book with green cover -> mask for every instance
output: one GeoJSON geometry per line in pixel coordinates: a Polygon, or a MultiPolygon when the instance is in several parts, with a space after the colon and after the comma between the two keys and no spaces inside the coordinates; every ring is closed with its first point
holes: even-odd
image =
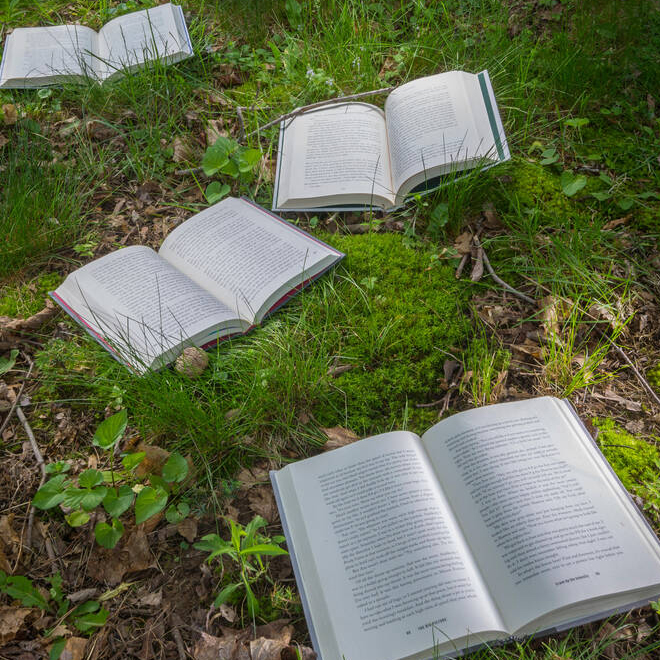
{"type": "Polygon", "coordinates": [[[344,210],[372,207],[388,210],[400,206],[411,193],[433,189],[441,185],[448,175],[476,168],[482,169],[510,159],[510,155],[488,71],[475,74],[459,71],[452,71],[413,80],[389,93],[383,110],[374,105],[361,102],[347,102],[327,105],[304,112],[281,122],[273,210],[344,210]]]}

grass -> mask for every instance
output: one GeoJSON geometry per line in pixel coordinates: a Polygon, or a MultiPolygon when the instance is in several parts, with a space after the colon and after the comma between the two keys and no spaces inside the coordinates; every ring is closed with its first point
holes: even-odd
{"type": "MultiPolygon", "coordinates": [[[[511,0],[381,1],[184,0],[196,56],[173,67],[155,64],[111,84],[67,86],[49,92],[0,90],[0,104],[17,110],[17,123],[10,123],[11,109],[0,114],[0,178],[0,315],[26,316],[38,310],[46,290],[99,247],[117,202],[123,203],[127,220],[149,230],[154,224],[135,190],[144,183],[158,184],[157,217],[170,221],[181,208],[189,215],[203,207],[206,181],[176,174],[178,168],[199,166],[205,147],[204,133],[209,119],[221,121],[225,130],[237,134],[237,106],[242,106],[247,132],[294,107],[333,96],[383,87],[442,70],[490,71],[514,159],[505,165],[470,175],[412,203],[391,218],[404,223],[401,235],[322,236],[350,255],[341,267],[305,292],[248,337],[218,346],[203,377],[191,382],[170,369],[136,380],[72,324],[63,320],[66,335],[47,341],[36,357],[40,390],[33,395],[43,412],[53,402],[96,413],[125,406],[142,437],[194,455],[209,468],[208,491],[254,458],[313,453],[323,439],[319,427],[343,425],[363,436],[405,426],[422,432],[437,419],[437,408],[417,407],[442,398],[443,366],[450,352],[471,375],[461,383],[464,399],[477,406],[496,399],[500,374],[510,366],[509,345],[470,318],[470,296],[494,289],[489,278],[476,283],[453,278],[458,259],[451,249],[457,234],[478,225],[484,204],[492,204],[501,227],[481,238],[497,274],[531,296],[578,302],[548,338],[534,386],[538,391],[585,396],[602,379],[618,376],[603,364],[607,350],[586,313],[596,304],[615,313],[619,341],[632,343],[630,318],[640,295],[660,296],[660,286],[650,261],[660,237],[660,175],[657,165],[660,71],[655,63],[660,45],[660,16],[644,1],[589,3],[566,0],[527,3],[511,0]],[[190,162],[173,161],[176,138],[190,144],[190,162]],[[582,176],[585,186],[569,197],[561,185],[582,176]],[[338,365],[351,367],[336,378],[328,372],[338,365]]],[[[0,23],[11,27],[79,21],[96,29],[119,12],[146,7],[154,2],[0,0],[0,23]]],[[[610,442],[638,447],[634,454],[605,451],[620,475],[633,475],[628,487],[657,505],[657,456],[641,449],[652,445],[644,439],[610,442]]],[[[574,635],[542,645],[483,651],[477,658],[596,658],[606,653],[600,645],[574,635]]],[[[273,180],[267,169],[250,181],[220,180],[269,207],[273,180]]],[[[272,129],[249,141],[273,159],[278,130],[272,129]]],[[[377,228],[384,219],[367,214],[357,219],[377,228]]],[[[519,322],[542,324],[540,309],[519,322]]],[[[317,226],[302,217],[297,220],[310,230],[317,226]]],[[[53,431],[45,418],[41,433],[53,431]]]]}

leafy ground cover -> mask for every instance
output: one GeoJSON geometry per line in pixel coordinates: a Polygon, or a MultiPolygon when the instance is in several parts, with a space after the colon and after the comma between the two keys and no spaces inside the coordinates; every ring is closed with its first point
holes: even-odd
{"type": "MultiPolygon", "coordinates": [[[[465,408],[539,394],[568,396],[591,427],[609,461],[657,530],[659,525],[658,402],[629,364],[657,391],[660,370],[658,113],[660,16],[650,3],[493,0],[412,1],[296,0],[253,2],[183,1],[196,56],[173,67],[154,65],[106,86],[86,85],[30,91],[0,91],[0,368],[1,500],[0,573],[2,657],[127,657],[202,658],[267,637],[291,654],[290,641],[309,642],[287,556],[251,555],[249,567],[231,555],[237,549],[277,543],[281,533],[266,470],[365,435],[402,427],[422,432],[440,417],[465,408]],[[394,214],[290,215],[290,219],[349,254],[342,265],[245,338],[218,346],[199,379],[170,370],[135,379],[62,315],[44,307],[45,293],[77,266],[126,244],[157,245],[179,222],[228,191],[270,206],[277,130],[258,127],[299,105],[403,82],[418,76],[456,68],[491,73],[513,155],[511,163],[464,178],[394,214]],[[246,133],[246,147],[262,152],[254,167],[239,175],[220,170],[206,176],[200,168],[217,138],[237,141],[246,133]],[[106,446],[93,440],[101,422],[127,410],[127,430],[106,446]],[[20,412],[45,458],[46,507],[30,507],[42,476],[20,412]],[[526,302],[491,276],[488,263],[499,278],[533,300],[526,302]]],[[[656,612],[648,609],[564,635],[481,652],[475,658],[651,658],[660,643],[656,612]]],[[[155,4],[133,1],[0,1],[0,37],[19,26],[80,22],[96,29],[115,15],[155,4]]]]}

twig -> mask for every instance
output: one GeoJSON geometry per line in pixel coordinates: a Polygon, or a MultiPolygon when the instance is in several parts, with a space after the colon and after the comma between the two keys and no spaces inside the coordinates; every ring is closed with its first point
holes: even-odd
{"type": "Polygon", "coordinates": [[[33,363],[23,352],[23,356],[28,360],[29,366],[28,371],[21,385],[18,393],[10,409],[7,413],[7,415],[5,419],[0,427],[0,438],[2,437],[2,433],[8,424],[11,417],[19,402],[26,383],[30,376],[33,368],[33,363]]]}
{"type": "Polygon", "coordinates": [[[503,280],[495,273],[484,249],[480,245],[478,239],[475,238],[475,242],[478,247],[481,247],[483,256],[483,261],[484,265],[495,282],[520,299],[532,305],[536,306],[537,302],[532,298],[514,288],[503,280]]]}
{"type": "Polygon", "coordinates": [[[178,628],[174,624],[171,630],[176,644],[179,657],[180,660],[186,660],[187,655],[181,634],[178,628]]]}
{"type": "Polygon", "coordinates": [[[462,256],[462,257],[458,266],[455,273],[455,279],[459,279],[470,255],[467,253],[462,256]]]}
{"type": "Polygon", "coordinates": [[[245,126],[243,114],[242,109],[243,111],[243,106],[237,106],[236,111],[237,109],[237,114],[239,125],[239,133],[237,139],[238,143],[239,142],[243,141],[245,137],[245,126]]]}
{"type": "Polygon", "coordinates": [[[201,167],[190,168],[177,170],[173,173],[177,176],[183,176],[203,173],[203,167],[199,166],[201,167]]]}
{"type": "Polygon", "coordinates": [[[345,96],[337,97],[298,108],[294,111],[284,114],[269,122],[246,135],[245,140],[262,131],[273,126],[277,125],[283,121],[293,118],[299,115],[324,106],[381,94],[388,94],[396,88],[392,86],[375,90],[345,96]]]}
{"type": "MultiPolygon", "coordinates": [[[[44,484],[46,477],[46,472],[45,463],[42,455],[37,443],[33,432],[23,412],[22,408],[19,404],[16,408],[16,414],[24,428],[27,435],[36,460],[41,472],[41,476],[39,488],[44,484]]],[[[35,509],[32,505],[30,510],[26,535],[26,546],[31,547],[33,525],[35,509]]]]}

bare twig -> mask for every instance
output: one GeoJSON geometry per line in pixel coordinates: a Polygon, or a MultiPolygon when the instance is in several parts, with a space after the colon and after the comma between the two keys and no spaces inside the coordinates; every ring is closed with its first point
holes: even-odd
{"type": "Polygon", "coordinates": [[[171,630],[173,636],[176,644],[179,657],[179,660],[186,660],[187,655],[182,637],[178,627],[173,626],[171,630]]]}
{"type": "Polygon", "coordinates": [[[177,170],[173,173],[177,176],[181,176],[203,174],[203,167],[199,167],[191,168],[177,170]]]}
{"type": "MultiPolygon", "coordinates": [[[[23,412],[22,408],[19,404],[16,408],[16,414],[18,418],[23,426],[28,438],[34,455],[41,472],[39,488],[44,484],[46,477],[46,472],[45,463],[42,455],[37,443],[33,432],[23,412]]],[[[35,510],[32,505],[30,510],[26,535],[26,546],[31,548],[32,534],[32,530],[34,522],[34,516],[35,510]]]]}
{"type": "Polygon", "coordinates": [[[377,95],[390,93],[396,88],[394,86],[345,96],[337,97],[298,108],[294,111],[284,114],[251,132],[245,136],[246,140],[266,129],[279,124],[283,121],[293,118],[299,115],[325,106],[377,95]]]}
{"type": "Polygon", "coordinates": [[[458,266],[455,273],[455,278],[458,279],[460,278],[463,270],[467,262],[469,257],[469,253],[465,253],[462,257],[458,266]]]}
{"type": "Polygon", "coordinates": [[[532,298],[514,288],[503,280],[495,273],[484,249],[480,245],[478,239],[474,238],[478,247],[482,248],[483,262],[487,270],[495,282],[520,299],[532,305],[536,306],[537,302],[532,298]]]}
{"type": "Polygon", "coordinates": [[[239,133],[237,139],[238,143],[244,140],[246,132],[245,131],[245,126],[243,114],[242,109],[243,111],[243,106],[237,106],[236,111],[237,109],[237,114],[239,125],[239,133]]]}
{"type": "Polygon", "coordinates": [[[23,356],[28,360],[29,366],[28,371],[21,385],[18,393],[10,409],[7,413],[5,419],[0,427],[0,438],[2,437],[2,433],[8,424],[11,417],[14,411],[19,404],[25,385],[31,374],[33,367],[33,363],[23,352],[23,356]]]}

